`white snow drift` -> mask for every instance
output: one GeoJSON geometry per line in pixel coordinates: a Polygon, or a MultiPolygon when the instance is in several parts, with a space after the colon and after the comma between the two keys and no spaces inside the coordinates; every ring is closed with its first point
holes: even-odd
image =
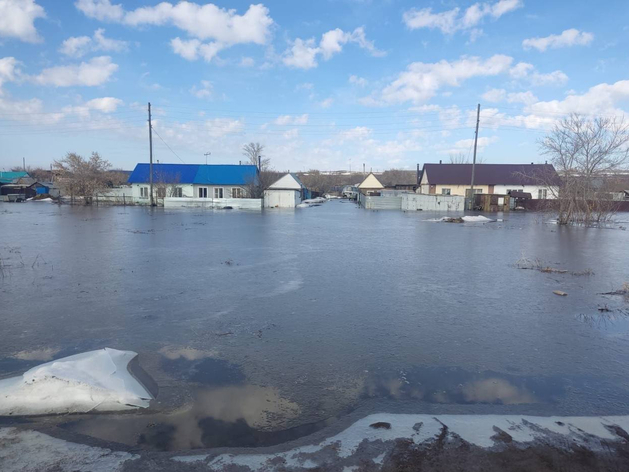
{"type": "Polygon", "coordinates": [[[127,370],[128,363],[138,354],[131,351],[123,351],[106,348],[75,355],[49,362],[30,369],[21,376],[0,380],[0,416],[15,415],[32,415],[66,413],[77,413],[93,411],[113,411],[147,407],[152,396],[127,370]]]}

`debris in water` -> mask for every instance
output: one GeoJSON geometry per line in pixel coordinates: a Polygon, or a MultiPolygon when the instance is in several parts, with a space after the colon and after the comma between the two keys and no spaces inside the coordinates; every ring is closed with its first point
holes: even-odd
{"type": "Polygon", "coordinates": [[[372,428],[377,429],[391,429],[391,424],[387,422],[378,422],[368,425],[372,428]]]}
{"type": "Polygon", "coordinates": [[[554,290],[553,293],[559,296],[566,296],[569,295],[565,292],[558,290],[554,290]]]}

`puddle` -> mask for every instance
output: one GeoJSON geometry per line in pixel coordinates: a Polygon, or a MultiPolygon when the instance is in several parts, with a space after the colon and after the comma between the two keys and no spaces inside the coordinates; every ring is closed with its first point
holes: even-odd
{"type": "Polygon", "coordinates": [[[301,412],[298,405],[281,397],[275,388],[249,385],[197,389],[192,405],[168,414],[103,415],[65,423],[60,427],[82,434],[105,440],[148,449],[168,451],[216,447],[248,447],[277,445],[310,434],[330,424],[333,418],[290,428],[281,428],[290,420],[297,418],[301,412]]]}
{"type": "Polygon", "coordinates": [[[414,367],[403,371],[396,375],[388,375],[374,374],[366,379],[364,398],[385,397],[395,399],[413,399],[431,403],[451,403],[466,404],[483,403],[508,405],[552,402],[566,393],[564,381],[553,378],[538,378],[509,375],[488,371],[475,373],[458,368],[414,367]]]}

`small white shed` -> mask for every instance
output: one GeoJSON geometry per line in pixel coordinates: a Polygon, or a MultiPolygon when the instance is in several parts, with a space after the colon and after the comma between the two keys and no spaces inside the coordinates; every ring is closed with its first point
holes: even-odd
{"type": "Polygon", "coordinates": [[[264,208],[293,208],[300,204],[306,191],[305,187],[296,175],[291,173],[287,173],[274,183],[267,188],[264,193],[264,208]]]}

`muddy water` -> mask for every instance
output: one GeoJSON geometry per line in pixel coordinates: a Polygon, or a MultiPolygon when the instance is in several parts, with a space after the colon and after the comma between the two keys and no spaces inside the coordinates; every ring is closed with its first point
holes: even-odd
{"type": "Polygon", "coordinates": [[[60,207],[45,203],[0,205],[0,325],[0,376],[16,375],[43,361],[105,346],[138,351],[140,365],[158,385],[159,395],[149,411],[120,415],[80,415],[71,418],[30,420],[53,422],[68,431],[143,448],[175,450],[202,447],[277,444],[318,430],[352,410],[430,412],[468,411],[481,413],[574,414],[625,414],[629,413],[629,323],[625,314],[629,306],[622,296],[601,296],[629,281],[629,232],[618,229],[557,228],[535,213],[504,215],[504,221],[488,224],[443,224],[425,221],[440,215],[394,212],[369,212],[339,201],[293,212],[172,211],[114,207],[106,208],[60,207]],[[567,272],[545,272],[519,269],[523,261],[567,272]],[[569,293],[565,298],[553,294],[553,289],[569,293]]]}

